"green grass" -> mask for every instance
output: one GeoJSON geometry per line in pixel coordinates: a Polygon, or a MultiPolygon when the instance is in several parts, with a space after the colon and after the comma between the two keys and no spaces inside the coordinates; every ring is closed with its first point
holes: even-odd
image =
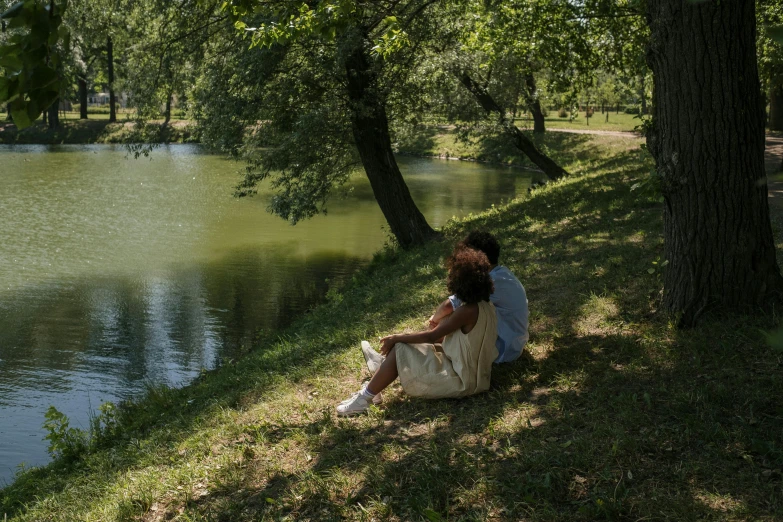
{"type": "Polygon", "coordinates": [[[81,458],[27,471],[0,494],[0,513],[7,512],[10,520],[172,520],[193,521],[324,520],[780,520],[782,516],[783,423],[781,353],[767,344],[762,331],[777,325],[776,317],[716,317],[697,328],[678,332],[659,310],[662,209],[655,196],[630,189],[650,171],[650,161],[635,138],[551,134],[545,144],[574,175],[534,191],[531,196],[448,225],[444,242],[409,251],[386,249],[344,287],[330,291],[328,300],[275,336],[260,337],[252,353],[181,390],[152,389],[146,399],[120,408],[115,425],[81,458]],[[397,386],[385,393],[384,405],[357,419],[336,419],[334,405],[358,388],[365,376],[358,342],[394,331],[418,328],[445,293],[443,259],[455,240],[474,227],[488,228],[503,240],[502,262],[516,272],[528,290],[531,314],[530,353],[518,362],[494,368],[490,392],[461,400],[427,401],[407,398],[397,386]]]}
{"type": "MultiPolygon", "coordinates": [[[[617,113],[613,111],[608,111],[608,122],[606,117],[606,113],[601,114],[600,110],[596,110],[591,118],[587,119],[584,112],[578,113],[572,121],[569,117],[559,118],[557,111],[549,111],[548,115],[545,119],[545,125],[546,129],[566,129],[592,131],[599,131],[632,132],[636,127],[641,125],[641,120],[638,116],[621,112],[617,113]]],[[[532,130],[533,126],[532,118],[520,118],[515,121],[520,128],[532,130]]]]}
{"type": "Polygon", "coordinates": [[[108,116],[101,119],[102,114],[87,120],[70,119],[61,121],[60,129],[54,131],[50,130],[40,121],[21,131],[14,125],[9,123],[0,123],[0,144],[50,144],[131,143],[151,142],[158,143],[189,142],[194,139],[191,129],[186,121],[173,121],[169,126],[164,128],[161,121],[149,122],[144,126],[139,126],[130,121],[122,121],[122,114],[118,123],[108,123],[108,116]]]}

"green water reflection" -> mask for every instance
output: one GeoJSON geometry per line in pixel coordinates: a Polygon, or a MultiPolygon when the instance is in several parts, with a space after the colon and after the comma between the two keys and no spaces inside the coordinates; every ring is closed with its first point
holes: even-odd
{"type": "MultiPolygon", "coordinates": [[[[354,176],[344,197],[331,201],[328,214],[292,227],[265,212],[268,194],[262,189],[257,198],[237,200],[230,195],[242,172],[242,165],[201,152],[194,146],[170,146],[155,151],[150,159],[127,159],[124,149],[105,146],[0,147],[0,220],[4,228],[0,249],[0,485],[11,478],[18,463],[39,464],[47,461],[41,426],[45,409],[52,404],[70,416],[75,425],[86,426],[89,411],[104,401],[127,398],[141,393],[147,383],[186,384],[204,368],[210,369],[248,349],[258,331],[277,329],[318,301],[326,290],[326,281],[347,277],[386,241],[385,222],[362,175],[354,176]]],[[[531,181],[528,173],[461,162],[402,158],[400,162],[413,197],[433,226],[440,226],[452,217],[478,211],[524,192],[531,181]]]]}

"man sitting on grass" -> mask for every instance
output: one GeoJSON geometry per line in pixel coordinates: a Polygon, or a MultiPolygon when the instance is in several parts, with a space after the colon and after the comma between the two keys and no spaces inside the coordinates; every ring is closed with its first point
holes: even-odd
{"type": "MultiPolygon", "coordinates": [[[[497,316],[497,327],[498,337],[495,345],[499,354],[494,363],[512,362],[520,356],[529,337],[528,330],[528,303],[524,287],[507,267],[498,265],[500,246],[496,238],[488,232],[475,230],[469,233],[459,244],[483,252],[487,257],[491,265],[490,275],[494,284],[494,290],[489,299],[494,304],[497,316]]],[[[435,329],[441,321],[462,305],[461,300],[453,295],[439,305],[429,321],[430,328],[435,329]]]]}

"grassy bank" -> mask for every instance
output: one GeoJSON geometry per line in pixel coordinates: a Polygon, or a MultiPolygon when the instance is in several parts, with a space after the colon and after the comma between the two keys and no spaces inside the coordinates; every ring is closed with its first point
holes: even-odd
{"type": "MultiPolygon", "coordinates": [[[[435,157],[449,159],[457,159],[520,167],[539,170],[536,166],[504,137],[487,134],[480,136],[460,137],[456,128],[452,125],[425,124],[420,125],[404,134],[398,135],[394,144],[396,151],[402,154],[426,157],[435,157]]],[[[568,132],[548,131],[542,136],[527,131],[527,136],[545,153],[554,157],[561,157],[565,151],[567,146],[584,141],[573,137],[570,133],[583,132],[579,129],[567,128],[568,132]]],[[[614,138],[635,139],[634,133],[627,136],[614,136],[614,138]]],[[[516,121],[519,127],[524,128],[520,121],[516,121]]],[[[567,169],[571,165],[565,165],[567,169]]]]}
{"type": "Polygon", "coordinates": [[[632,187],[647,176],[651,165],[636,139],[552,134],[544,143],[574,175],[533,192],[530,197],[448,225],[445,242],[410,251],[385,250],[344,288],[331,290],[327,300],[276,337],[261,338],[246,359],[228,365],[182,390],[152,389],[145,400],[118,409],[89,453],[21,474],[15,484],[0,492],[0,511],[13,520],[512,520],[773,520],[782,518],[783,423],[781,353],[767,345],[762,331],[775,325],[774,317],[718,318],[689,331],[676,331],[658,309],[661,287],[661,206],[656,195],[632,187]],[[381,407],[358,419],[336,419],[333,406],[357,388],[365,376],[358,341],[419,326],[445,293],[442,260],[454,240],[473,227],[487,228],[503,239],[501,261],[516,272],[527,288],[531,312],[529,356],[494,370],[490,392],[463,400],[422,401],[405,397],[398,388],[390,388],[381,407]]]}
{"type": "Polygon", "coordinates": [[[59,130],[50,130],[41,121],[21,131],[14,124],[0,123],[0,143],[5,144],[102,144],[125,143],[178,143],[194,141],[194,137],[189,123],[184,121],[173,121],[167,126],[163,126],[161,122],[150,122],[142,126],[130,121],[109,123],[107,119],[92,119],[88,120],[72,120],[62,121],[59,130]]]}

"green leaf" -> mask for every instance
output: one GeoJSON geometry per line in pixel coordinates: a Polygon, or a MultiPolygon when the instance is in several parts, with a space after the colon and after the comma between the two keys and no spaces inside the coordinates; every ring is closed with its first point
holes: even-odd
{"type": "Polygon", "coordinates": [[[51,85],[58,80],[58,76],[57,71],[47,66],[42,66],[36,68],[33,72],[31,79],[31,89],[42,89],[51,85]]]}
{"type": "Polygon", "coordinates": [[[648,274],[653,274],[655,271],[655,269],[653,268],[649,268],[647,271],[648,274]]]}
{"type": "Polygon", "coordinates": [[[15,124],[19,129],[23,129],[29,127],[32,123],[28,115],[27,110],[27,106],[23,101],[19,100],[22,103],[16,103],[12,104],[11,109],[11,115],[15,124]]]}
{"type": "Polygon", "coordinates": [[[11,86],[11,82],[8,78],[0,77],[0,103],[2,103],[10,97],[9,93],[11,86]]]}
{"type": "Polygon", "coordinates": [[[13,72],[17,72],[23,70],[23,62],[19,57],[14,54],[7,54],[7,55],[0,57],[0,67],[2,67],[8,71],[13,72]]]}
{"type": "Polygon", "coordinates": [[[427,508],[423,510],[423,512],[424,516],[431,522],[440,522],[443,520],[441,515],[430,508],[427,508]]]}

